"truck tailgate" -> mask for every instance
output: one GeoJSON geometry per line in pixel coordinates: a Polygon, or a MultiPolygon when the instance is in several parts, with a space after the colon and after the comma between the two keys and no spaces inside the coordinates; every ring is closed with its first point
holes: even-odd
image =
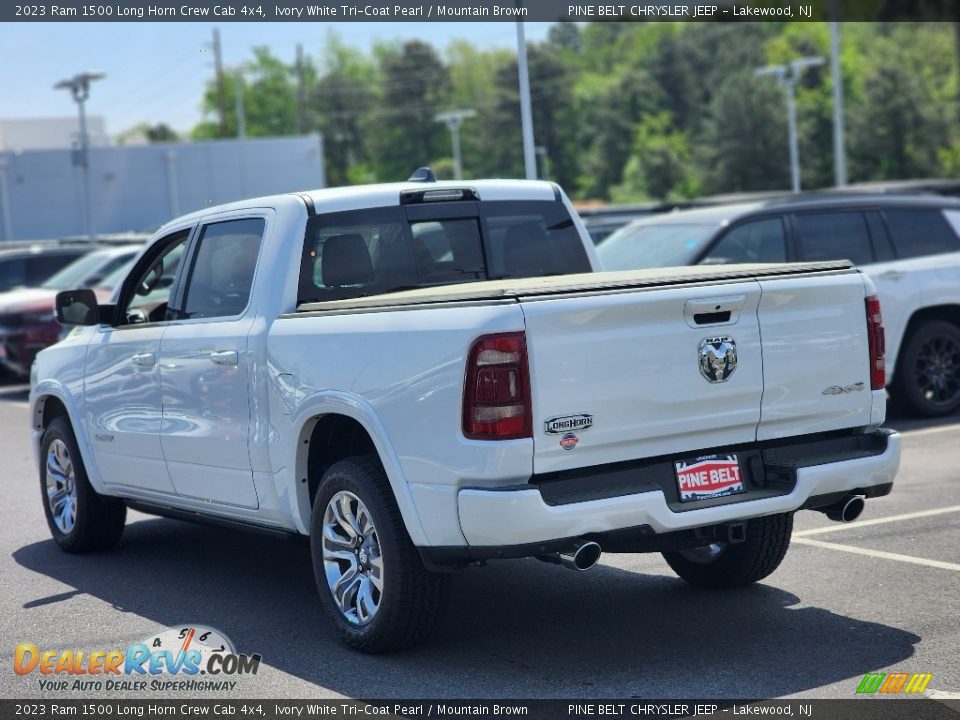
{"type": "Polygon", "coordinates": [[[754,441],[761,414],[763,379],[760,330],[757,315],[762,290],[756,280],[703,287],[685,287],[523,301],[533,402],[534,472],[540,474],[573,468],[669,454],[682,454],[700,449],[754,441]],[[710,340],[722,356],[735,344],[736,366],[728,378],[713,381],[700,372],[700,344],[710,340]],[[577,430],[577,415],[591,415],[592,426],[577,430]],[[711,314],[718,305],[730,316],[711,314]]]}
{"type": "Polygon", "coordinates": [[[858,274],[820,276],[814,284],[804,277],[759,281],[763,291],[759,309],[764,367],[764,391],[758,440],[767,440],[870,424],[873,395],[871,391],[868,338],[866,330],[865,292],[862,276],[858,274]]]}
{"type": "Polygon", "coordinates": [[[815,277],[800,271],[795,275],[752,278],[723,283],[580,293],[566,297],[530,296],[520,298],[525,318],[533,410],[534,472],[538,474],[657,456],[688,457],[706,449],[870,424],[871,398],[863,281],[856,271],[817,273],[815,277]]]}

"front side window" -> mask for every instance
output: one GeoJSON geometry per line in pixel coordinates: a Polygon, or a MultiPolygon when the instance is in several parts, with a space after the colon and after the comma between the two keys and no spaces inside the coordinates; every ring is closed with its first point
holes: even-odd
{"type": "Polygon", "coordinates": [[[742,224],[729,231],[710,251],[700,263],[707,264],[748,263],[770,263],[786,261],[786,247],[783,223],[780,218],[767,218],[742,224]]]}
{"type": "Polygon", "coordinates": [[[856,211],[851,212],[836,212],[799,214],[794,217],[794,225],[797,236],[800,259],[806,261],[823,261],[848,259],[855,264],[860,265],[873,262],[873,253],[863,213],[856,211]]]}
{"type": "Polygon", "coordinates": [[[247,306],[266,221],[261,218],[250,218],[208,224],[202,229],[188,278],[182,310],[177,314],[178,319],[222,317],[228,317],[241,314],[247,306]]]}
{"type": "Polygon", "coordinates": [[[162,321],[168,319],[168,303],[189,237],[189,231],[182,231],[158,242],[160,252],[147,259],[145,264],[139,264],[133,275],[126,281],[119,301],[121,306],[119,316],[121,324],[137,324],[162,321]]]}

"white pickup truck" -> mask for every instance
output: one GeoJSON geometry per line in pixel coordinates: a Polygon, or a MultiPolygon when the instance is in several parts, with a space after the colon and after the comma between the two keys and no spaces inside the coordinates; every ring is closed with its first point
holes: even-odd
{"type": "Polygon", "coordinates": [[[548,182],[479,181],[468,183],[417,182],[280,195],[205,210],[171,222],[149,243],[109,305],[99,305],[90,291],[66,291],[57,298],[59,319],[78,326],[64,341],[40,354],[33,368],[30,404],[44,506],[54,540],[69,553],[109,548],[121,538],[127,508],[159,515],[308,537],[322,603],[346,643],[371,653],[410,645],[426,637],[439,615],[450,570],[499,558],[539,557],[585,571],[602,552],[661,552],[680,577],[700,586],[739,586],[773,573],[788,549],[794,512],[807,507],[846,522],[858,516],[867,498],[889,494],[899,462],[900,435],[881,428],[885,413],[883,324],[870,280],[846,263],[745,265],[599,273],[590,240],[561,190],[548,182]]]}

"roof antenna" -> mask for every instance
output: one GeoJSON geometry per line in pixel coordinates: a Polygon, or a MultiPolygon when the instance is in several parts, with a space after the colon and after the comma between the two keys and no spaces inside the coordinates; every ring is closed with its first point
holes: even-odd
{"type": "Polygon", "coordinates": [[[437,182],[437,179],[430,168],[426,166],[416,169],[408,179],[407,182],[428,182],[433,183],[437,182]]]}

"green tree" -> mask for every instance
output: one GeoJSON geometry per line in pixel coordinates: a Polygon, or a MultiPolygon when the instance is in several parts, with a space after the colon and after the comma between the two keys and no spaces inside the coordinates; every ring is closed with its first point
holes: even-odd
{"type": "Polygon", "coordinates": [[[777,190],[790,188],[787,134],[783,92],[774,82],[758,82],[750,69],[729,76],[718,88],[711,102],[702,134],[696,141],[698,162],[702,174],[704,190],[707,194],[743,191],[777,190]]]}
{"type": "Polygon", "coordinates": [[[377,105],[376,80],[376,69],[371,60],[358,51],[342,42],[338,35],[331,31],[327,34],[322,63],[323,72],[309,90],[307,103],[313,123],[323,134],[328,184],[333,186],[349,184],[357,178],[370,178],[368,130],[371,114],[377,105]]]}
{"type": "MultiPolygon", "coordinates": [[[[297,93],[296,76],[294,68],[273,56],[267,47],[253,48],[253,58],[239,68],[225,73],[224,80],[227,134],[230,138],[238,135],[237,92],[241,90],[246,135],[250,137],[292,135],[298,132],[297,113],[297,93]]],[[[219,127],[216,118],[218,111],[218,93],[215,80],[207,84],[202,103],[203,114],[207,117],[193,129],[191,135],[195,140],[212,139],[219,136],[219,127]]],[[[307,70],[312,76],[312,67],[307,70]]]]}
{"type": "Polygon", "coordinates": [[[387,47],[380,52],[379,71],[381,90],[371,141],[378,176],[384,180],[404,180],[416,167],[429,164],[434,158],[449,155],[447,132],[433,117],[445,107],[450,88],[449,71],[433,47],[421,41],[409,41],[398,47],[387,47]]]}
{"type": "Polygon", "coordinates": [[[632,201],[651,198],[662,200],[691,197],[699,193],[689,140],[685,133],[676,127],[668,112],[662,112],[645,116],[637,128],[630,157],[626,164],[623,184],[614,189],[614,199],[621,201],[632,201]]]}

